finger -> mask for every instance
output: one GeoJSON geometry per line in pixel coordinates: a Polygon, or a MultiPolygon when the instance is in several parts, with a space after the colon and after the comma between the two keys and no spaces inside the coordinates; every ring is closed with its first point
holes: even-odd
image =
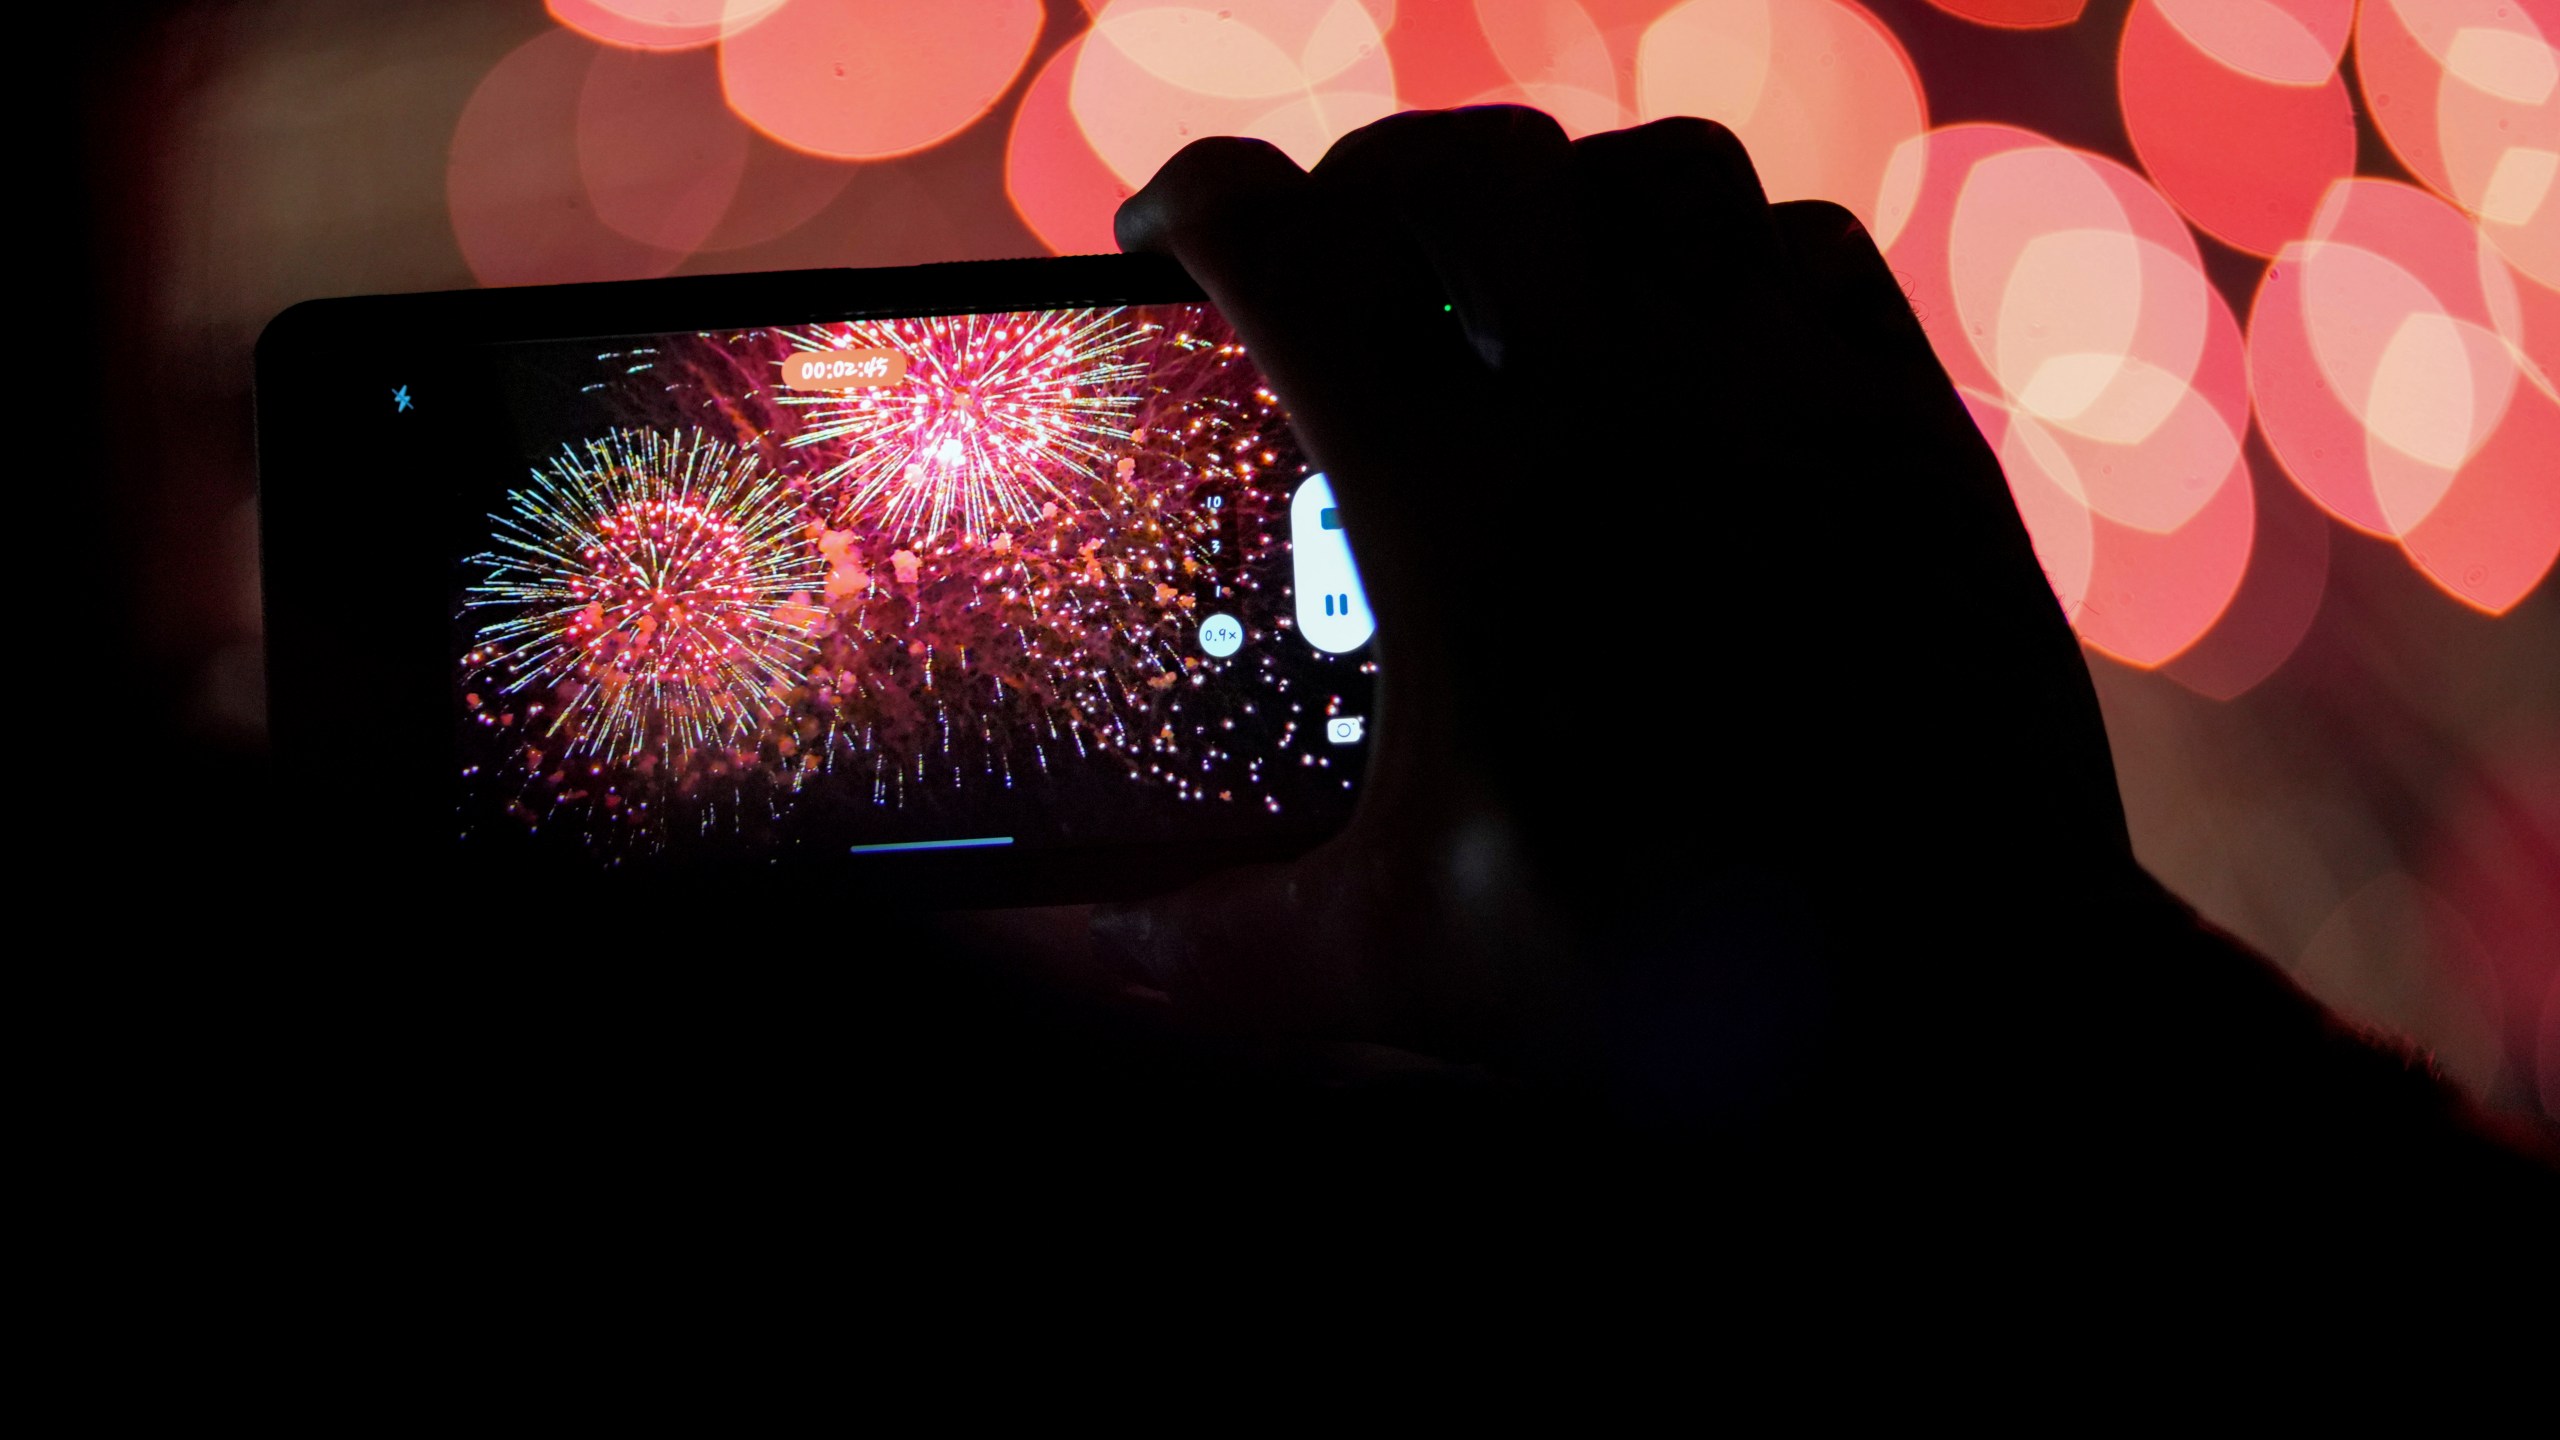
{"type": "Polygon", "coordinates": [[[1390,677],[1379,711],[1378,757],[1385,761],[1436,743],[1448,717],[1435,710],[1454,690],[1443,638],[1455,629],[1446,611],[1464,591],[1449,572],[1457,557],[1435,542],[1434,516],[1455,477],[1476,473],[1487,457],[1457,452],[1489,431],[1474,418],[1483,407],[1484,370],[1445,313],[1428,263],[1392,219],[1316,183],[1277,149],[1258,141],[1225,138],[1194,143],[1172,158],[1118,214],[1123,247],[1168,255],[1183,265],[1231,321],[1290,412],[1293,426],[1332,481],[1376,620],[1382,667],[1390,677]]]}
{"type": "Polygon", "coordinates": [[[1757,172],[1738,138],[1720,124],[1692,117],[1674,117],[1634,128],[1584,137],[1572,145],[1573,195],[1593,252],[1612,261],[1594,280],[1604,299],[1647,318],[1666,350],[1706,345],[1708,359],[1743,376],[1765,369],[1763,347],[1784,338],[1790,315],[1783,301],[1783,252],[1757,172]]]}
{"type": "MultiPolygon", "coordinates": [[[[1488,106],[1393,115],[1337,142],[1312,174],[1317,186],[1336,197],[1342,209],[1393,227],[1426,262],[1485,374],[1482,398],[1463,397],[1443,412],[1434,456],[1415,472],[1429,481],[1428,513],[1412,516],[1413,534],[1437,553],[1461,561],[1440,567],[1440,594],[1483,594],[1482,558],[1516,552],[1520,516],[1554,512],[1552,486],[1561,464],[1526,437],[1518,416],[1548,406],[1586,414],[1606,413],[1591,376],[1589,357],[1605,348],[1590,339],[1591,311],[1580,285],[1586,272],[1566,190],[1571,143],[1551,117],[1519,106],[1488,106]]],[[[1515,665],[1519,651],[1561,641],[1550,618],[1532,614],[1495,627],[1443,616],[1437,643],[1461,672],[1496,677],[1515,665]]]]}
{"type": "MultiPolygon", "coordinates": [[[[1808,200],[1771,207],[1772,221],[1787,256],[1798,307],[1810,323],[1837,342],[1836,375],[1829,383],[1839,395],[1844,425],[1878,426],[1892,434],[1922,433],[1934,442],[1925,452],[1949,457],[1950,464],[1861,467],[1843,479],[1859,489],[1858,503],[1883,504],[1896,520],[1885,529],[1906,541],[1936,547],[1955,574],[1969,578],[2007,574],[2043,585],[2042,574],[1998,464],[1946,373],[1900,282],[1861,223],[1845,207],[1808,200]]],[[[2036,598],[2003,592],[2001,604],[2036,598]]]]}
{"type": "Polygon", "coordinates": [[[1770,207],[1771,220],[1787,265],[1790,292],[1806,320],[1837,342],[1841,355],[1857,365],[1859,382],[1881,387],[1871,398],[1896,412],[1897,418],[1925,418],[1935,426],[1974,428],[1911,304],[1908,293],[1854,213],[1828,200],[1782,202],[1770,207]]]}
{"type": "Polygon", "coordinates": [[[1500,105],[1397,114],[1365,127],[1337,143],[1313,171],[1315,181],[1361,209],[1391,217],[1426,258],[1478,357],[1495,369],[1518,365],[1524,356],[1553,356],[1575,349],[1573,318],[1586,313],[1578,287],[1585,271],[1566,195],[1570,142],[1553,118],[1526,107],[1500,105]]]}
{"type": "Polygon", "coordinates": [[[1858,218],[1844,206],[1825,200],[1800,200],[1771,205],[1769,219],[1792,269],[1794,287],[1809,316],[1855,348],[1874,351],[1900,366],[1944,380],[1944,372],[1910,303],[1910,297],[1858,218]]]}
{"type": "MultiPolygon", "coordinates": [[[[1670,469],[1650,462],[1658,447],[1620,446],[1613,457],[1624,499],[1657,516],[1706,515],[1719,544],[1717,564],[1682,573],[1636,573],[1620,585],[1620,597],[1650,613],[1743,614],[1770,593],[1785,593],[1787,568],[1798,563],[1793,537],[1815,530],[1823,496],[1800,476],[1819,450],[1815,383],[1803,364],[1805,333],[1787,298],[1789,271],[1756,171],[1733,133],[1709,120],[1681,117],[1576,140],[1571,146],[1571,193],[1595,263],[1590,283],[1608,344],[1594,369],[1606,377],[1605,405],[1652,436],[1694,436],[1693,462],[1670,469]]],[[[1733,661],[1757,633],[1745,628],[1727,640],[1721,653],[1733,661]]]]}
{"type": "Polygon", "coordinates": [[[1223,137],[1196,142],[1175,155],[1118,211],[1115,228],[1123,250],[1164,254],[1180,262],[1228,317],[1311,441],[1350,453],[1317,455],[1329,469],[1357,455],[1397,452],[1412,447],[1413,401],[1442,399],[1462,386],[1470,360],[1459,337],[1440,318],[1436,284],[1420,254],[1382,217],[1358,213],[1318,186],[1283,153],[1262,141],[1223,137]]]}
{"type": "Polygon", "coordinates": [[[2021,624],[2039,617],[2048,587],[1999,463],[1948,378],[1900,283],[1862,225],[1847,210],[1821,201],[1773,207],[1773,216],[1790,255],[1803,308],[1841,344],[1841,388],[1857,390],[1862,422],[1932,440],[1925,453],[1947,457],[1947,464],[1866,467],[1846,478],[1858,490],[1857,503],[1880,506],[1889,520],[1879,530],[1930,554],[1948,578],[1940,593],[1970,592],[1988,606],[1990,616],[2015,615],[2021,624]]]}
{"type": "Polygon", "coordinates": [[[2003,699],[1989,711],[2001,718],[1970,733],[1946,737],[1936,748],[1942,772],[1954,777],[2014,772],[2028,756],[2049,760],[2028,808],[2049,810],[2057,834],[2096,835],[2114,846],[2124,829],[2094,694],[1998,463],[1945,373],[1899,279],[1855,216],[1829,202],[1794,202],[1773,207],[1773,219],[1795,274],[1794,289],[1809,320],[1837,339],[1842,391],[1859,395],[1856,405],[1843,404],[1842,426],[1875,425],[1904,455],[1940,457],[1932,462],[1860,467],[1845,480],[1859,491],[1850,501],[1876,510],[1880,550],[1866,561],[1871,573],[1907,576],[1895,589],[1928,599],[1951,639],[1927,657],[1928,677],[1903,677],[1903,685],[1936,684],[2003,699]],[[2045,656],[2042,666],[2019,667],[2018,656],[2045,656]],[[2062,737],[2089,737],[2076,747],[2062,737]]]}

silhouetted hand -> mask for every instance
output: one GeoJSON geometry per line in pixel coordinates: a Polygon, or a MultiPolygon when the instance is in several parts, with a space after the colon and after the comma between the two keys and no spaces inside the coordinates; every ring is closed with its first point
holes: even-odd
{"type": "Polygon", "coordinates": [[[1383,689],[1366,798],[1347,833],[1298,865],[1243,875],[1103,922],[1195,1023],[1232,1032],[1358,1036],[1721,1108],[1817,1066],[1864,991],[1942,993],[1904,983],[1951,919],[2120,889],[2133,870],[2103,731],[2083,663],[2000,476],[1875,246],[1848,211],[1826,203],[1768,204],[1740,142],[1710,121],[1674,120],[1572,142],[1542,113],[1494,107],[1396,116],[1347,137],[1309,174],[1260,142],[1222,138],[1189,146],[1120,211],[1122,245],[1179,259],[1235,323],[1335,486],[1378,620],[1383,689]]]}
{"type": "Polygon", "coordinates": [[[1335,488],[1377,620],[1382,692],[1363,804],[1344,834],[1308,856],[1097,917],[1097,935],[1193,1030],[1248,1044],[1365,1040],[1469,1065],[1643,1124],[1819,1135],[1851,1126],[2009,1146],[2042,1129],[2091,1131],[2104,1164],[2138,1131],[2174,1150],[2289,1133],[2300,1146],[2351,1144],[2380,1106],[2438,1134],[2445,1096],[2404,1056],[2365,1045],[2264,962],[2198,923],[2134,864],[2090,676],[1987,448],[1869,235],[1836,204],[1768,204],[1741,143],[1715,123],[1680,118],[1572,142],[1539,112],[1499,107],[1394,116],[1346,137],[1310,174],[1258,141],[1209,139],[1181,151],[1117,217],[1122,247],[1177,258],[1233,321],[1335,488]]]}

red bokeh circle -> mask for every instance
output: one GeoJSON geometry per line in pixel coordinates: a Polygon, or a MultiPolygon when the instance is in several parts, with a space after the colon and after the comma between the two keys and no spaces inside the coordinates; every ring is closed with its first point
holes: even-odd
{"type": "Polygon", "coordinates": [[[2345,48],[2355,11],[2355,0],[2137,0],[2136,8],[2166,22],[2198,52],[2243,75],[2285,86],[2316,86],[2333,76],[2345,48]]]}
{"type": "Polygon", "coordinates": [[[2424,183],[2471,213],[2516,268],[2547,286],[2560,288],[2560,0],[2370,0],[2360,10],[2356,31],[2358,65],[2370,112],[2392,150],[2424,183]]]}
{"type": "Polygon", "coordinates": [[[1846,206],[1883,241],[1891,239],[1891,216],[1905,212],[1918,175],[1894,166],[1895,156],[1927,128],[1927,102],[1916,69],[1889,28],[1851,0],[1688,0],[1659,16],[1643,33],[1635,64],[1635,110],[1644,120],[1690,114],[1724,123],[1745,143],[1771,201],[1821,197],[1846,206]]]}
{"type": "Polygon", "coordinates": [[[2359,179],[2333,187],[2307,240],[2284,248],[2262,282],[2250,319],[2250,382],[2258,420],[2277,456],[2300,488],[2343,522],[2401,542],[2412,562],[2448,593],[2484,612],[2501,613],[2532,592],[2560,554],[2560,487],[2550,483],[2552,454],[2560,454],[2560,404],[2516,340],[2533,286],[2480,254],[2480,239],[2459,211],[2423,191],[2394,182],[2359,179]]]}
{"type": "Polygon", "coordinates": [[[1930,4],[1949,14],[1997,28],[2032,29],[2066,26],[2079,20],[2088,0],[1929,0],[1930,4]]]}
{"type": "Polygon", "coordinates": [[[2000,456],[2031,538],[2073,625],[2089,645],[2135,666],[2159,666],[2182,653],[2216,625],[2247,573],[2257,507],[2241,441],[2247,430],[2245,352],[2238,324],[2203,274],[2191,237],[2170,206],[2132,170],[2013,126],[1963,125],[1930,132],[1897,161],[1923,177],[1888,255],[1933,343],[2000,456]]]}
{"type": "Polygon", "coordinates": [[[1134,191],[1091,150],[1068,104],[1072,79],[1084,38],[1078,37],[1053,55],[1034,79],[1015,115],[1007,146],[1005,175],[1007,195],[1020,218],[1053,253],[1101,253],[1117,250],[1112,221],[1119,204],[1134,191]]]}
{"type": "Polygon", "coordinates": [[[2119,88],[2129,139],[2151,179],[2196,225],[2239,249],[2266,256],[2305,233],[2328,185],[2354,172],[2357,141],[2352,107],[2343,79],[2330,72],[2311,84],[2276,84],[2207,54],[2148,0],[2129,11],[2118,59],[2119,88]]]}

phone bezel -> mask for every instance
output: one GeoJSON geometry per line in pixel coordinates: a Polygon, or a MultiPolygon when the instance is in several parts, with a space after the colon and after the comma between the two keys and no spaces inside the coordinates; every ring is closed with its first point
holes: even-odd
{"type": "MultiPolygon", "coordinates": [[[[395,342],[412,351],[833,321],[1122,304],[1204,303],[1207,297],[1175,263],[1155,257],[1111,255],[752,274],[326,299],[296,304],[271,320],[256,345],[256,417],[270,724],[279,809],[294,869],[347,886],[490,887],[528,878],[490,874],[459,847],[428,832],[449,783],[417,768],[385,775],[381,734],[347,722],[345,696],[389,689],[380,704],[424,704],[427,667],[408,658],[423,636],[384,637],[344,603],[345,537],[352,523],[397,524],[388,514],[352,518],[329,470],[350,423],[339,418],[348,358],[395,342]]],[[[1039,904],[1112,899],[1161,892],[1221,868],[1297,855],[1324,837],[1290,828],[1260,840],[1129,841],[1068,849],[935,851],[773,861],[731,868],[730,879],[754,883],[774,865],[819,869],[841,890],[930,906],[1039,904]]],[[[618,884],[613,875],[545,873],[540,883],[618,884]]]]}

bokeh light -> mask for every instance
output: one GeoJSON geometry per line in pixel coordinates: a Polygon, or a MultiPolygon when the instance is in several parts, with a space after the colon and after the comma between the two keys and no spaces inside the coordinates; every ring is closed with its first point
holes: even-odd
{"type": "Polygon", "coordinates": [[[1772,201],[1819,197],[1834,200],[1852,210],[1884,242],[1891,238],[1888,216],[1908,207],[1904,193],[1917,177],[1891,165],[1897,151],[1928,125],[1925,99],[1910,60],[1888,29],[1870,13],[1846,0],[1690,0],[1663,14],[1644,33],[1636,64],[1636,109],[1644,120],[1686,114],[1717,120],[1744,140],[1772,201]]]}
{"type": "Polygon", "coordinates": [[[1949,14],[1997,28],[2035,29],[2065,26],[2079,20],[2088,0],[1928,0],[1931,5],[1949,14]]]}
{"type": "Polygon", "coordinates": [[[1503,102],[1542,107],[1574,135],[1671,114],[1709,116],[1742,136],[1773,199],[1830,198],[1861,216],[1903,277],[1932,340],[2003,461],[2059,598],[2091,647],[2221,699],[2243,694],[2282,666],[2322,607],[2330,547],[2296,501],[2398,545],[2433,583],[2474,609],[2503,614],[2539,585],[2560,542],[2542,451],[2560,417],[2560,231],[2548,193],[2560,187],[2555,0],[2139,0],[2091,20],[2080,0],[1931,0],[1983,34],[2115,23],[2114,97],[2134,164],[2012,125],[1979,121],[1932,130],[1921,74],[1891,24],[1853,0],[1251,0],[1215,7],[1160,0],[1076,0],[1070,34],[1034,58],[1043,9],[1029,0],[902,8],[851,0],[551,0],[552,15],[584,44],[550,36],[493,69],[456,130],[450,186],[455,227],[476,274],[491,282],[661,274],[695,254],[763,244],[827,210],[862,160],[927,148],[974,122],[1038,58],[1005,123],[1003,194],[1029,236],[1056,253],[1109,250],[1115,208],[1179,148],[1212,133],[1259,136],[1310,167],[1348,130],[1401,108],[1503,102]],[[2376,128],[2428,190],[2356,176],[2359,121],[2345,63],[2350,43],[2376,128]],[[2234,273],[2206,266],[2197,233],[2258,258],[2246,342],[2233,313],[2234,273]],[[542,203],[567,169],[579,184],[566,203],[542,203]],[[569,165],[549,142],[571,110],[569,165]],[[727,110],[703,79],[715,56],[727,110]]]}
{"type": "Polygon", "coordinates": [[[1477,0],[1472,8],[1494,55],[1510,83],[1470,98],[1475,103],[1497,100],[1533,106],[1553,115],[1571,136],[1621,127],[1630,117],[1620,100],[1616,65],[1607,42],[1589,11],[1575,0],[1527,0],[1523,3],[1477,0]]]}
{"type": "Polygon", "coordinates": [[[681,50],[708,46],[770,14],[787,0],[546,0],[546,9],[558,23],[604,44],[643,50],[681,50]]]}
{"type": "MultiPolygon", "coordinates": [[[[2303,233],[2328,185],[2353,173],[2356,157],[2355,118],[2344,80],[2336,72],[2336,51],[2314,40],[2311,31],[2272,5],[2220,0],[2205,4],[2141,0],[2129,12],[2119,54],[2118,79],[2128,136],[2148,175],[2199,228],[2240,249],[2266,256],[2303,233]],[[2221,49],[2198,43],[2199,31],[2221,49]]],[[[2347,0],[2334,0],[2335,27],[2341,45],[2350,9],[2347,0]]]]}
{"type": "Polygon", "coordinates": [[[2251,316],[2251,384],[2261,425],[2293,480],[2337,518],[2370,533],[2398,539],[2421,569],[2456,598],[2493,614],[2510,608],[2538,584],[2560,549],[2560,487],[2550,483],[2557,401],[2527,378],[2511,333],[2524,313],[2518,280],[2502,264],[2482,264],[2477,233],[2461,213],[2417,188],[2375,179],[2333,186],[2306,239],[2286,246],[2265,275],[2251,316]]]}
{"type": "Polygon", "coordinates": [[[2526,379],[2549,393],[2560,391],[2560,290],[2553,290],[2510,268],[2505,254],[2483,227],[2477,257],[2482,287],[2498,331],[2512,343],[2526,379]],[[2497,271],[2508,271],[2516,283],[2510,288],[2498,284],[2497,271]]]}
{"type": "Polygon", "coordinates": [[[1512,81],[1469,3],[1415,4],[1400,8],[1386,36],[1401,105],[1409,109],[1443,109],[1474,103],[1482,96],[1497,94],[1512,81]]]}
{"type": "Polygon", "coordinates": [[[2355,39],[2363,85],[2375,123],[2396,154],[2424,183],[2468,211],[2517,268],[2547,286],[2560,288],[2560,139],[2560,8],[2553,0],[2368,0],[2359,15],[2355,39]]]}
{"type": "Polygon", "coordinates": [[[701,252],[733,251],[761,245],[796,231],[828,208],[844,192],[857,173],[857,165],[796,151],[750,132],[742,173],[733,199],[713,230],[696,248],[701,252]]]}
{"type": "Polygon", "coordinates": [[[724,105],[715,64],[706,52],[655,53],[639,50],[605,50],[591,59],[578,99],[576,139],[580,172],[597,219],[625,237],[680,254],[690,253],[710,237],[736,196],[748,162],[751,134],[724,105]]]}
{"type": "Polygon", "coordinates": [[[890,0],[794,0],[722,39],[718,51],[729,102],[743,118],[777,141],[812,153],[843,158],[875,158],[898,155],[938,143],[985,114],[1021,71],[1043,24],[1040,0],[972,0],[965,4],[919,4],[890,0]]]}
{"type": "MultiPolygon", "coordinates": [[[[474,276],[483,284],[501,285],[629,279],[665,274],[684,258],[684,250],[633,239],[601,219],[591,198],[579,140],[581,111],[598,48],[573,32],[562,30],[536,36],[499,61],[474,90],[455,127],[448,154],[447,204],[456,240],[474,276]]],[[[625,191],[608,185],[616,210],[657,225],[648,199],[683,188],[644,183],[625,191]]],[[[606,169],[610,180],[625,157],[616,155],[606,169]]]]}
{"type": "Polygon", "coordinates": [[[1370,10],[1346,0],[1242,0],[1214,11],[1142,0],[1117,0],[1099,12],[1074,64],[1069,106],[1094,154],[1127,186],[1141,185],[1163,161],[1196,138],[1230,133],[1269,141],[1303,166],[1313,166],[1340,136],[1398,109],[1392,62],[1370,10]]]}
{"type": "Polygon", "coordinates": [[[2191,236],[2156,191],[2125,166],[2012,126],[1966,125],[1942,128],[1904,146],[1895,169],[1924,177],[1888,251],[1940,356],[1986,425],[2057,594],[2084,641],[2129,664],[2155,667],[2180,654],[2214,627],[2248,570],[2256,508],[2241,442],[2248,428],[2243,339],[2227,304],[2206,279],[2191,236]]]}
{"type": "Polygon", "coordinates": [[[2504,614],[2537,588],[2560,559],[2560,483],[2554,483],[2554,456],[2560,456],[2560,404],[2536,388],[2518,389],[2503,421],[2432,508],[2403,532],[2402,545],[2412,561],[2447,594],[2486,613],[2504,614]]]}
{"type": "Polygon", "coordinates": [[[2093,562],[2088,594],[2074,626],[2084,642],[2125,663],[2146,668],[2160,666],[2178,657],[2215,627],[2236,596],[2249,565],[2257,517],[2248,473],[2236,463],[2203,509],[2173,532],[2152,532],[2093,515],[2093,562]]]}
{"type": "MultiPolygon", "coordinates": [[[[2005,473],[2056,598],[2092,657],[2145,864],[2316,985],[2425,1032],[2427,1007],[2471,982],[2382,983],[2491,957],[2508,1085],[2559,1084],[2560,979],[2549,946],[2560,867],[2551,785],[2560,712],[2549,684],[2560,516],[2560,0],[1326,0],[548,0],[536,7],[200,4],[224,42],[136,74],[171,92],[118,91],[120,123],[165,128],[166,163],[100,172],[153,263],[116,281],[129,328],[200,388],[225,369],[195,358],[308,296],[1111,250],[1113,211],[1175,149],[1210,133],[1257,134],[1311,166],[1340,135],[1392,111],[1505,101],[1543,107],[1574,135],[1669,114],[1711,115],[1743,136],[1774,198],[1835,199],[1868,222],[2005,473]]],[[[249,546],[205,550],[203,527],[246,503],[248,465],[204,458],[201,426],[165,441],[130,508],[153,516],[138,604],[206,694],[253,693],[256,611],[194,600],[248,586],[249,546]]],[[[231,401],[180,386],[137,427],[231,401]]],[[[132,41],[145,50],[204,32],[189,21],[132,41]]]]}
{"type": "Polygon", "coordinates": [[[2133,11],[2161,18],[2200,53],[2244,75],[2285,86],[2318,86],[2334,74],[2346,47],[2356,0],[2137,0],[2133,11]]]}
{"type": "Polygon", "coordinates": [[[2252,466],[2250,478],[2255,510],[2248,563],[2237,590],[2210,631],[2162,667],[2162,672],[2198,694],[2217,701],[2235,701],[2275,675],[2295,655],[2317,619],[2328,587],[2331,556],[2331,528],[2325,513],[2279,476],[2252,466]]]}
{"type": "Polygon", "coordinates": [[[1968,387],[1960,392],[1970,414],[1999,458],[2012,495],[2050,585],[2067,618],[2077,625],[2083,612],[2094,563],[2095,540],[2091,512],[2078,493],[2068,460],[2035,421],[2006,407],[1999,398],[1968,387]]]}
{"type": "Polygon", "coordinates": [[[1006,152],[1005,189],[1018,216],[1050,251],[1061,254],[1110,252],[1116,248],[1112,221],[1119,204],[1136,190],[1094,155],[1070,107],[1071,82],[1085,40],[1079,36],[1052,56],[1034,79],[1016,113],[1006,152]]]}

